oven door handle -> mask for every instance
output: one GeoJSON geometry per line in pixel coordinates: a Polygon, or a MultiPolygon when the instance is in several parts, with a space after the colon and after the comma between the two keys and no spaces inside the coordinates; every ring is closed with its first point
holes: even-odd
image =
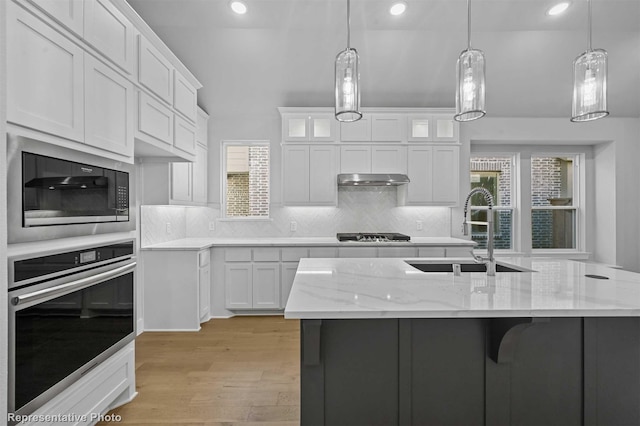
{"type": "Polygon", "coordinates": [[[126,274],[133,270],[137,266],[135,261],[120,267],[94,275],[74,281],[58,286],[37,291],[14,297],[11,300],[12,305],[17,306],[21,304],[44,299],[50,299],[55,296],[67,294],[108,280],[113,279],[126,274]]]}

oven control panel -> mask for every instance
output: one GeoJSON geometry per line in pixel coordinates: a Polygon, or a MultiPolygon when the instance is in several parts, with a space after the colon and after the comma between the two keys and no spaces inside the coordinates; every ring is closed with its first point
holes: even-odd
{"type": "Polygon", "coordinates": [[[60,275],[69,273],[73,273],[75,268],[84,268],[89,265],[132,257],[134,252],[134,242],[131,240],[125,242],[79,250],[20,260],[13,262],[13,280],[9,284],[9,288],[13,288],[37,282],[60,275]]]}

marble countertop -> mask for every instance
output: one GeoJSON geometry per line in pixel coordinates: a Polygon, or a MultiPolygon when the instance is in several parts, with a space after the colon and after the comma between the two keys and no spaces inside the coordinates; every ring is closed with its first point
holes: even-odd
{"type": "Polygon", "coordinates": [[[472,247],[476,244],[472,241],[457,238],[445,237],[412,237],[410,242],[391,242],[377,243],[373,242],[369,243],[363,242],[338,242],[335,237],[263,237],[259,238],[185,238],[146,246],[141,248],[141,250],[200,250],[215,246],[269,246],[273,247],[282,246],[310,246],[359,247],[373,246],[378,247],[427,246],[458,247],[472,247]]]}
{"type": "Polygon", "coordinates": [[[498,263],[526,268],[536,272],[498,272],[495,277],[489,277],[484,273],[463,273],[456,277],[452,272],[424,273],[405,263],[403,259],[382,258],[362,259],[301,259],[285,311],[285,318],[314,319],[347,318],[396,318],[513,317],[620,316],[640,316],[640,274],[596,264],[590,264],[562,259],[561,258],[498,258],[498,263]],[[610,279],[587,278],[586,274],[604,275],[610,279]]]}

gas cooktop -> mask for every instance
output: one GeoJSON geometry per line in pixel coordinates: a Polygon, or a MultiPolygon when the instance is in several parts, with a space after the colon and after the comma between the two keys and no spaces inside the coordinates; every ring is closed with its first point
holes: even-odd
{"type": "Polygon", "coordinates": [[[358,242],[379,242],[410,241],[410,236],[398,233],[338,233],[337,236],[338,241],[345,242],[349,241],[358,242]]]}

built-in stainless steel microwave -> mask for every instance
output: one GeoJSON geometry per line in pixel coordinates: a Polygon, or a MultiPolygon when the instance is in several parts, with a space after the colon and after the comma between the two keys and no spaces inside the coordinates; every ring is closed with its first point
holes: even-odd
{"type": "Polygon", "coordinates": [[[15,138],[9,137],[8,197],[9,243],[132,230],[135,226],[130,207],[132,167],[128,164],[25,138],[15,138]]]}

